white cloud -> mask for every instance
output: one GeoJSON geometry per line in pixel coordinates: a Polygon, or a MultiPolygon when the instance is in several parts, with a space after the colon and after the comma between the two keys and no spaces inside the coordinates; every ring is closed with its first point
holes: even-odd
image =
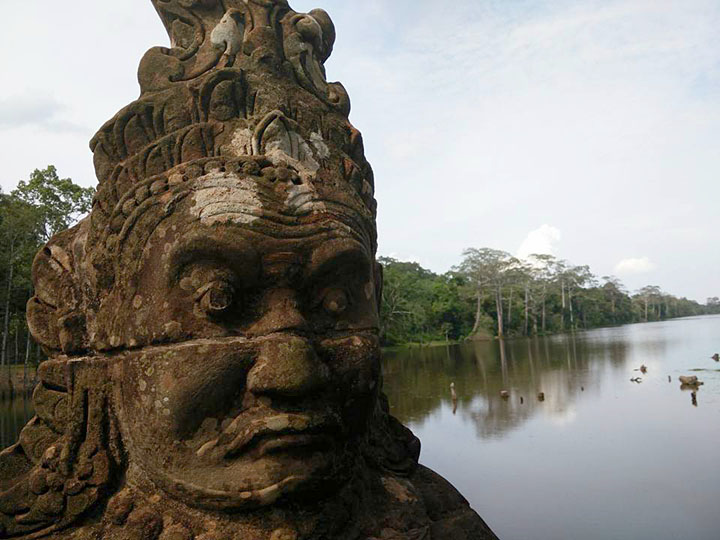
{"type": "Polygon", "coordinates": [[[642,274],[651,272],[656,269],[656,265],[647,257],[640,258],[630,258],[620,261],[615,267],[615,272],[620,275],[637,274],[642,274]]]}
{"type": "Polygon", "coordinates": [[[517,254],[519,258],[524,259],[533,254],[545,254],[554,255],[556,251],[556,246],[562,237],[561,231],[557,228],[547,224],[544,224],[539,228],[529,233],[519,248],[517,254]]]}
{"type": "Polygon", "coordinates": [[[30,124],[44,123],[61,112],[64,108],[57,100],[51,97],[43,96],[37,96],[18,95],[7,98],[0,98],[0,127],[12,126],[13,127],[18,127],[30,124]]]}

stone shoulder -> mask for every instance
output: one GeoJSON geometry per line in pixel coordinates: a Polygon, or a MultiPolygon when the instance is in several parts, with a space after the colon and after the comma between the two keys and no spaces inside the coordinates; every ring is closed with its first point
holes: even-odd
{"type": "Polygon", "coordinates": [[[483,520],[470,506],[468,502],[451,483],[429,468],[420,465],[411,478],[413,484],[422,497],[429,517],[432,522],[431,528],[433,540],[499,540],[483,520]]]}

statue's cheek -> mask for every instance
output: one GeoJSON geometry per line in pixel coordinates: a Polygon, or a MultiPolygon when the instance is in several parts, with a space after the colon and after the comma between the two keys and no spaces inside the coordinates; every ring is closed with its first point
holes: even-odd
{"type": "Polygon", "coordinates": [[[357,335],[344,338],[323,340],[319,347],[319,354],[323,361],[327,363],[333,374],[334,389],[338,400],[340,401],[347,421],[357,429],[361,429],[369,417],[372,411],[372,406],[380,389],[380,350],[378,337],[374,335],[357,335]]]}
{"type": "Polygon", "coordinates": [[[119,381],[122,386],[120,398],[123,402],[123,408],[129,412],[126,419],[135,436],[143,434],[155,437],[162,434],[172,441],[190,439],[208,417],[221,418],[231,413],[233,408],[240,408],[245,387],[245,381],[254,357],[253,349],[243,342],[232,340],[214,340],[203,342],[164,347],[156,350],[128,355],[120,360],[119,372],[123,373],[119,381]]]}

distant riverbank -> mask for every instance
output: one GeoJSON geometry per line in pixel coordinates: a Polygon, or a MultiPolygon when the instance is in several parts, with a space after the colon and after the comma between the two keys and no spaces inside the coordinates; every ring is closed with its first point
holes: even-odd
{"type": "Polygon", "coordinates": [[[479,250],[468,250],[462,263],[445,274],[436,274],[415,263],[382,258],[384,281],[380,323],[384,343],[388,345],[462,342],[466,335],[479,336],[481,340],[492,340],[494,336],[511,337],[547,336],[569,331],[612,327],[639,322],[653,322],[690,316],[720,313],[720,297],[709,297],[705,304],[663,292],[658,286],[646,286],[633,293],[629,292],[618,279],[611,276],[602,277],[594,276],[587,266],[576,266],[550,256],[532,256],[529,261],[521,261],[504,252],[484,248],[479,250]]]}
{"type": "Polygon", "coordinates": [[[699,317],[711,317],[720,316],[719,314],[706,314],[704,315],[696,315],[675,317],[663,319],[656,321],[642,321],[618,324],[612,324],[590,328],[582,328],[570,329],[563,331],[540,333],[533,336],[513,335],[507,335],[502,338],[488,334],[456,340],[436,340],[423,342],[421,341],[413,341],[405,343],[400,343],[383,346],[382,349],[388,351],[408,349],[417,349],[456,345],[471,342],[491,342],[500,340],[509,341],[521,339],[526,339],[529,337],[545,337],[571,335],[576,333],[602,329],[608,329],[641,324],[647,324],[655,322],[667,322],[699,317]]]}
{"type": "Polygon", "coordinates": [[[9,378],[6,367],[0,370],[0,399],[8,399],[17,396],[28,395],[32,393],[36,383],[36,368],[33,366],[27,366],[27,372],[25,372],[24,366],[10,366],[10,376],[9,378]]]}

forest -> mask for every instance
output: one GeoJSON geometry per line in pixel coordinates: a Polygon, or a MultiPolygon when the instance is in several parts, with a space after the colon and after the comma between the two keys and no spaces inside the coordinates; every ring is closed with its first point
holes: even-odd
{"type": "Polygon", "coordinates": [[[384,287],[381,314],[381,335],[385,345],[394,345],[502,337],[531,336],[707,314],[720,314],[720,301],[718,297],[708,298],[706,304],[668,294],[657,286],[649,285],[630,293],[616,276],[594,276],[588,266],[577,266],[550,255],[532,255],[526,260],[520,260],[503,251],[488,248],[474,249],[464,251],[462,262],[444,274],[436,274],[413,262],[404,262],[389,258],[379,259],[384,268],[384,287]]]}

